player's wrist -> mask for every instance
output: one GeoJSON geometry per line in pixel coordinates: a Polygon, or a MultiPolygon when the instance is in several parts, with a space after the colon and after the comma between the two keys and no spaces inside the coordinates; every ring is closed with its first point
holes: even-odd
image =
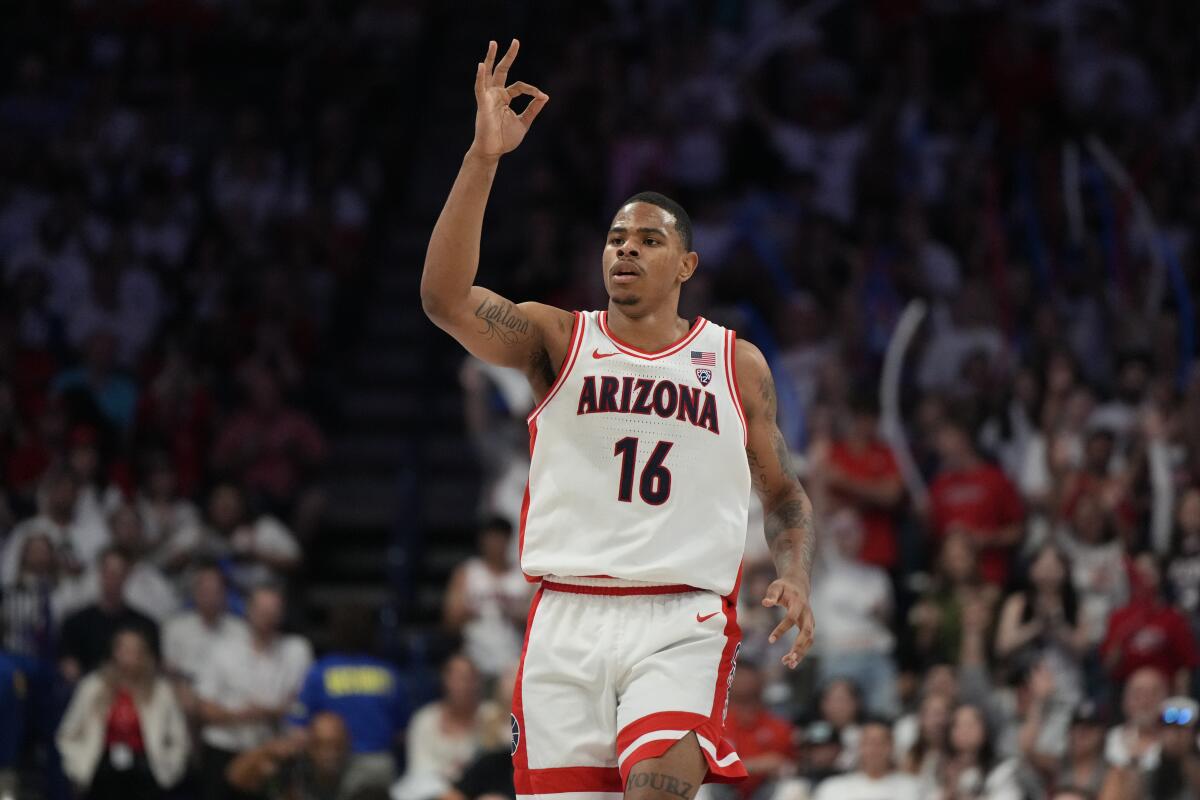
{"type": "Polygon", "coordinates": [[[501,157],[500,153],[486,153],[477,143],[473,142],[466,152],[464,157],[464,161],[474,161],[491,166],[497,165],[501,157]]]}

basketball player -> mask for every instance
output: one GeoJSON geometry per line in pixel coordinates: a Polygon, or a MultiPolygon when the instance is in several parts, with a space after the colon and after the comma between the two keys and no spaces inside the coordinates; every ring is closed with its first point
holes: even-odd
{"type": "Polygon", "coordinates": [[[795,625],[799,634],[783,662],[794,669],[812,643],[813,623],[808,600],[814,543],[811,504],[788,464],[787,448],[775,422],[777,396],[761,351],[701,317],[690,324],[677,315],[680,289],[698,267],[688,215],[672,200],[650,192],[630,198],[613,217],[600,267],[610,299],[607,311],[570,312],[534,302],[516,304],[475,284],[484,211],[499,159],[517,147],[550,97],[527,82],[506,83],[520,44],[515,39],[498,64],[494,41],[477,67],[475,136],[429,240],[420,297],[427,315],[479,359],[525,372],[539,401],[529,416],[531,464],[519,534],[522,571],[541,585],[531,606],[512,709],[514,778],[518,796],[690,799],[704,781],[738,781],[747,771],[721,734],[740,634],[734,615],[751,488],[757,489],[765,506],[767,535],[778,573],[762,603],[787,611],[771,642],[795,625]],[[532,98],[519,116],[509,104],[522,94],[532,98]]]}

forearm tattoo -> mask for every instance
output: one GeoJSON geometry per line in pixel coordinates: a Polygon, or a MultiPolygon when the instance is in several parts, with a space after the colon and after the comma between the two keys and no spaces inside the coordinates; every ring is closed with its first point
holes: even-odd
{"type": "Polygon", "coordinates": [[[634,789],[649,789],[667,793],[688,800],[692,797],[693,784],[679,779],[674,776],[657,772],[642,772],[631,774],[627,780],[626,793],[634,789]]]}
{"type": "Polygon", "coordinates": [[[506,302],[497,303],[485,298],[473,314],[482,322],[481,332],[491,339],[498,339],[506,344],[515,344],[529,333],[530,322],[516,310],[512,303],[506,302]]]}

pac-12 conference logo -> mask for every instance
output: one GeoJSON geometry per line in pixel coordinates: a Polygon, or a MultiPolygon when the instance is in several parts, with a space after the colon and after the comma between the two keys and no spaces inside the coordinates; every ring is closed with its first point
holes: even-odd
{"type": "Polygon", "coordinates": [[[695,371],[697,377],[703,386],[707,386],[712,380],[712,371],[709,369],[698,368],[695,371]]]}
{"type": "Polygon", "coordinates": [[[520,738],[520,727],[517,719],[514,714],[510,714],[511,728],[511,751],[510,755],[514,756],[517,751],[520,738]]]}

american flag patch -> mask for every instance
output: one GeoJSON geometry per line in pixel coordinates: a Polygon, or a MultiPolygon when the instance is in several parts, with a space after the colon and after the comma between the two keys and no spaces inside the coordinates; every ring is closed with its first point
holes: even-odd
{"type": "Polygon", "coordinates": [[[702,366],[715,367],[715,352],[691,351],[691,364],[698,366],[702,366]]]}

